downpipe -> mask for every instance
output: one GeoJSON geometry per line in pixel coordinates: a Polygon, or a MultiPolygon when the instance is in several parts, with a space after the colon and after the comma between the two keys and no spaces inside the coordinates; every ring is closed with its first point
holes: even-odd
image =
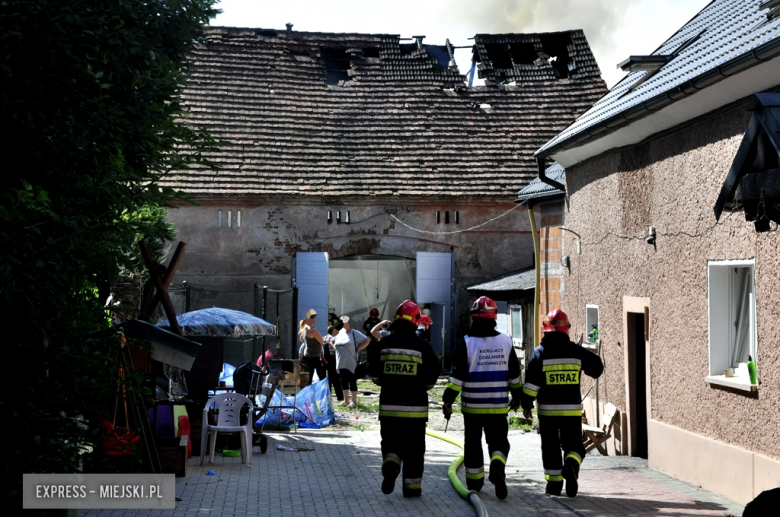
{"type": "MultiPolygon", "coordinates": [[[[448,478],[458,494],[469,502],[475,510],[477,517],[488,517],[488,512],[482,500],[480,499],[477,491],[467,489],[460,480],[457,475],[457,471],[464,461],[464,455],[462,452],[450,465],[448,469],[448,478]]],[[[437,438],[457,446],[463,450],[463,443],[453,439],[448,436],[426,428],[426,434],[435,438],[437,438]]]]}

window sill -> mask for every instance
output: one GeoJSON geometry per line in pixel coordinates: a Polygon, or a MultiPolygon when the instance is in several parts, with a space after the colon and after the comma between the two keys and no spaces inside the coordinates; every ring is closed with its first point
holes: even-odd
{"type": "Polygon", "coordinates": [[[584,342],[582,344],[583,349],[584,348],[593,350],[597,349],[597,344],[594,343],[584,342]]]}
{"type": "Polygon", "coordinates": [[[710,375],[705,378],[705,382],[745,391],[753,392],[757,391],[758,387],[759,386],[750,384],[748,379],[740,377],[726,377],[723,375],[710,375]]]}

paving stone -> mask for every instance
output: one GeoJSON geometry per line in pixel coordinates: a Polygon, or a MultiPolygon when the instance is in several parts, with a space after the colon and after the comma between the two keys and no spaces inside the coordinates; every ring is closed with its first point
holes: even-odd
{"type": "MultiPolygon", "coordinates": [[[[176,492],[181,499],[175,510],[163,511],[135,510],[128,512],[91,510],[80,512],[84,516],[134,515],[140,517],[198,515],[213,517],[242,516],[248,514],[338,516],[359,515],[382,517],[417,515],[448,517],[473,514],[470,505],[456,494],[447,477],[447,468],[462,450],[451,444],[428,436],[422,498],[403,499],[399,480],[393,493],[387,496],[380,492],[381,472],[380,435],[376,430],[333,433],[327,430],[300,430],[297,434],[269,433],[269,448],[264,456],[255,447],[251,466],[242,464],[241,459],[216,456],[214,464],[198,465],[199,457],[190,458],[187,478],[176,479],[176,492]],[[315,449],[311,452],[290,452],[275,450],[275,444],[315,449]],[[208,470],[216,470],[217,476],[205,476],[208,470]]],[[[545,496],[539,437],[536,433],[510,431],[511,450],[507,462],[508,499],[501,501],[496,498],[491,484],[487,482],[480,495],[491,517],[516,516],[578,516],[661,515],[706,516],[741,515],[743,507],[704,490],[647,468],[647,461],[638,458],[587,456],[581,472],[579,497],[571,498],[545,496]]],[[[462,432],[449,433],[462,441],[462,432]]]]}

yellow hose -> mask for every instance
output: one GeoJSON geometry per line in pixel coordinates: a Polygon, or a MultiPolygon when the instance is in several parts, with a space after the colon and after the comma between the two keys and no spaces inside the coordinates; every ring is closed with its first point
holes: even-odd
{"type": "MultiPolygon", "coordinates": [[[[461,482],[457,475],[457,471],[464,460],[464,455],[462,452],[450,465],[448,469],[448,476],[453,486],[459,495],[464,498],[467,498],[469,491],[461,482]]],[[[426,434],[450,443],[463,449],[463,444],[457,440],[453,439],[448,436],[426,428],[426,434]]]]}
{"type": "MultiPolygon", "coordinates": [[[[464,460],[464,455],[462,452],[450,465],[448,469],[448,476],[451,483],[459,495],[471,504],[475,511],[478,517],[489,517],[486,507],[475,490],[468,490],[462,483],[457,475],[457,471],[464,460]]],[[[450,443],[464,449],[463,443],[453,439],[448,436],[426,428],[426,434],[450,443]]]]}

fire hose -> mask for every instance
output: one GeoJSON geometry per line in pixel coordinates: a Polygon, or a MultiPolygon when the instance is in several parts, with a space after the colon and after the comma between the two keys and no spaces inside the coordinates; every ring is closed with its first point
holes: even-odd
{"type": "MultiPolygon", "coordinates": [[[[458,469],[464,461],[464,455],[462,452],[450,465],[448,469],[448,478],[458,494],[469,502],[473,507],[478,517],[488,517],[488,512],[482,501],[479,497],[478,492],[473,490],[468,490],[459,479],[457,473],[458,469]]],[[[448,436],[426,428],[426,434],[450,443],[463,449],[463,443],[453,439],[448,436]]]]}

